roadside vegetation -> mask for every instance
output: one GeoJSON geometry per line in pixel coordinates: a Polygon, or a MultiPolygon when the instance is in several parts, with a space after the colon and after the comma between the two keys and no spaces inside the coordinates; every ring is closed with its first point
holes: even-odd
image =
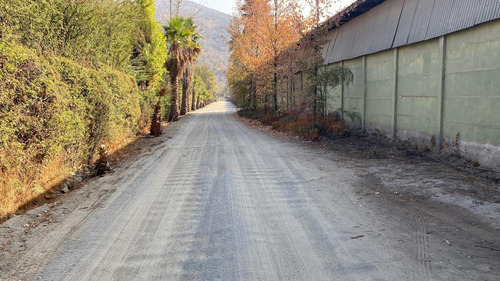
{"type": "MultiPolygon", "coordinates": [[[[31,203],[47,190],[60,186],[66,179],[84,167],[92,167],[99,156],[99,148],[104,144],[110,152],[118,150],[134,140],[140,132],[150,124],[156,104],[165,104],[160,114],[168,117],[173,110],[170,106],[175,103],[168,79],[169,73],[164,64],[174,57],[167,52],[172,45],[172,38],[164,34],[160,25],[155,20],[154,0],[94,0],[78,1],[56,0],[0,0],[0,127],[0,222],[21,207],[31,203]]],[[[194,75],[195,87],[187,83],[182,92],[197,94],[192,98],[198,102],[191,108],[195,109],[213,100],[214,90],[206,86],[208,82],[194,75]]],[[[196,27],[191,19],[182,19],[189,22],[194,35],[196,27]]],[[[196,54],[192,54],[189,61],[192,70],[196,54]]]]}
{"type": "Polygon", "coordinates": [[[341,114],[328,114],[325,109],[324,102],[326,98],[325,88],[351,83],[353,74],[350,70],[342,67],[325,68],[323,64],[322,47],[326,39],[324,35],[329,28],[329,24],[322,24],[321,20],[327,18],[335,1],[320,0],[316,1],[281,0],[277,1],[263,0],[246,0],[239,3],[236,16],[229,27],[231,56],[227,76],[233,99],[240,109],[239,115],[261,120],[265,125],[272,125],[275,129],[292,132],[309,140],[315,140],[321,133],[343,135],[348,131],[347,123],[340,119],[341,114]],[[310,11],[309,15],[304,15],[303,11],[310,11]],[[304,79],[298,84],[296,79],[304,79]],[[298,76],[301,71],[304,75],[298,76]],[[296,89],[301,85],[302,89],[296,89]]]}

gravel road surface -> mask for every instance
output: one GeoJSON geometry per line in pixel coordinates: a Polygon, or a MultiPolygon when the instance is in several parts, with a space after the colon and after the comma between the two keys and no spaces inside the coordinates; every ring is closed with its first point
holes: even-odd
{"type": "Polygon", "coordinates": [[[30,278],[35,280],[499,280],[500,255],[488,248],[458,247],[455,240],[499,243],[498,231],[477,223],[470,229],[467,221],[457,221],[452,224],[454,211],[442,212],[433,205],[419,205],[395,200],[389,196],[368,196],[362,192],[369,182],[358,177],[353,169],[345,168],[330,155],[320,150],[306,147],[299,141],[280,139],[249,127],[233,117],[235,107],[228,102],[217,102],[187,117],[178,132],[153,150],[149,155],[124,170],[104,176],[115,180],[106,182],[107,195],[80,213],[75,211],[45,239],[60,239],[58,246],[47,249],[42,245],[16,264],[18,272],[36,261],[45,261],[30,278]],[[442,236],[447,231],[451,232],[449,236],[442,236]]]}

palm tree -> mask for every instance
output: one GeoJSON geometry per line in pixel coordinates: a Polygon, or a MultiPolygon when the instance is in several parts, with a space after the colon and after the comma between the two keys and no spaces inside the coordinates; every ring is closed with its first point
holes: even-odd
{"type": "Polygon", "coordinates": [[[202,37],[196,32],[196,26],[191,18],[173,17],[168,21],[168,25],[164,26],[166,40],[169,46],[169,54],[170,56],[166,63],[166,67],[169,72],[172,90],[171,99],[171,106],[169,118],[169,121],[175,121],[179,119],[178,98],[178,85],[179,79],[183,74],[188,63],[191,59],[201,52],[201,48],[197,40],[202,37]]]}
{"type": "Polygon", "coordinates": [[[191,86],[193,80],[194,74],[194,63],[198,58],[201,52],[201,47],[197,40],[203,39],[200,34],[196,33],[195,31],[197,27],[195,26],[194,21],[190,18],[186,18],[185,24],[188,29],[192,31],[192,35],[190,44],[183,49],[185,53],[187,58],[186,67],[183,78],[183,83],[182,96],[181,109],[180,114],[184,115],[187,113],[189,105],[189,90],[191,86]]]}

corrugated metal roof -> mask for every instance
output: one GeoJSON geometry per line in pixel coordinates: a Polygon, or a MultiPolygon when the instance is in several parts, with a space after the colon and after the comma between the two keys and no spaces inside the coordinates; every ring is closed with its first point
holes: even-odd
{"type": "Polygon", "coordinates": [[[369,18],[364,17],[360,17],[352,21],[354,26],[356,30],[352,48],[348,51],[345,57],[351,58],[353,54],[362,53],[367,52],[367,50],[372,49],[376,46],[377,42],[377,38],[372,38],[371,33],[374,25],[376,24],[377,19],[376,15],[369,18]],[[370,40],[371,44],[363,44],[364,38],[370,40]]]}
{"type": "Polygon", "coordinates": [[[475,24],[478,24],[492,20],[500,18],[500,1],[496,0],[484,0],[482,9],[480,9],[484,12],[480,14],[476,20],[475,24]]]}
{"type": "Polygon", "coordinates": [[[349,59],[384,50],[435,38],[440,36],[471,27],[475,25],[500,18],[500,0],[387,0],[380,4],[380,0],[365,0],[356,2],[345,10],[331,18],[345,23],[339,27],[335,27],[330,31],[333,35],[328,34],[330,41],[325,45],[326,49],[324,53],[325,63],[331,63],[342,60],[349,59]],[[370,7],[368,11],[361,13],[356,7],[370,7]],[[358,16],[350,19],[355,12],[358,16]]]}
{"type": "Polygon", "coordinates": [[[404,3],[398,27],[395,36],[394,41],[392,47],[397,47],[402,46],[407,44],[415,13],[418,4],[418,0],[405,0],[404,3]]]}
{"type": "MultiPolygon", "coordinates": [[[[396,32],[400,23],[401,16],[402,10],[404,3],[404,1],[396,1],[388,6],[388,13],[381,13],[378,17],[387,18],[386,24],[382,31],[383,37],[383,44],[379,50],[387,49],[391,48],[395,37],[396,32]]],[[[380,9],[382,12],[382,7],[380,9]]]]}
{"type": "Polygon", "coordinates": [[[322,52],[322,56],[325,61],[329,48],[334,45],[334,40],[332,40],[335,33],[331,32],[327,34],[327,42],[323,47],[322,52]]]}
{"type": "Polygon", "coordinates": [[[339,28],[335,43],[331,54],[328,54],[328,57],[332,60],[329,62],[333,62],[342,60],[346,57],[348,57],[348,53],[349,51],[352,47],[354,42],[355,36],[355,30],[349,30],[345,28],[339,28]]]}
{"type": "Polygon", "coordinates": [[[391,48],[395,33],[398,26],[400,12],[404,1],[400,1],[394,5],[387,7],[383,4],[372,9],[370,15],[362,15],[350,21],[347,29],[341,28],[337,28],[331,31],[339,30],[333,48],[331,43],[324,47],[328,48],[325,62],[329,63],[344,59],[357,57],[360,54],[366,54],[375,52],[389,48],[391,48]],[[390,13],[387,13],[386,8],[390,9],[390,13]]]}
{"type": "Polygon", "coordinates": [[[426,0],[424,1],[418,1],[417,7],[414,15],[408,39],[407,44],[411,44],[425,40],[426,35],[431,17],[432,12],[434,4],[434,0],[426,0]]]}
{"type": "Polygon", "coordinates": [[[475,24],[477,16],[479,12],[479,9],[482,5],[483,0],[469,1],[471,0],[455,0],[451,13],[451,17],[450,17],[448,33],[454,32],[460,30],[471,27],[475,24]]]}
{"type": "Polygon", "coordinates": [[[330,42],[330,44],[328,44],[328,48],[323,58],[324,58],[325,62],[328,61],[333,61],[332,54],[335,54],[334,53],[333,49],[336,42],[337,37],[339,29],[335,29],[329,32],[332,36],[330,42]]]}
{"type": "Polygon", "coordinates": [[[434,2],[434,6],[430,20],[425,40],[427,40],[438,37],[449,32],[449,23],[454,0],[438,0],[434,2]]]}

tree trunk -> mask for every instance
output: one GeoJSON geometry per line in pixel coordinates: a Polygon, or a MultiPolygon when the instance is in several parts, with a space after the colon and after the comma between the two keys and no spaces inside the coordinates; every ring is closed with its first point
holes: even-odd
{"type": "Polygon", "coordinates": [[[189,77],[190,68],[188,67],[187,67],[184,73],[182,83],[183,81],[182,88],[182,97],[181,106],[180,115],[184,115],[186,114],[188,110],[189,96],[189,77]]]}
{"type": "Polygon", "coordinates": [[[152,136],[157,137],[162,133],[161,130],[161,98],[159,98],[156,106],[154,112],[152,119],[150,130],[150,135],[154,135],[152,136]]]}
{"type": "MultiPolygon", "coordinates": [[[[314,88],[313,108],[313,127],[316,127],[317,121],[317,101],[318,89],[318,85],[315,85],[314,88]]],[[[315,66],[314,71],[314,76],[317,77],[318,75],[318,68],[319,67],[315,66]]]]}
{"type": "Polygon", "coordinates": [[[264,114],[267,115],[268,96],[266,93],[264,96],[264,114]]]}
{"type": "MultiPolygon", "coordinates": [[[[319,85],[315,84],[314,89],[313,110],[313,127],[316,127],[317,123],[317,102],[318,90],[318,86],[319,85]]],[[[318,77],[319,60],[318,55],[319,57],[319,49],[318,42],[314,41],[314,50],[315,58],[314,56],[315,61],[314,70],[314,78],[318,77]]],[[[319,0],[315,0],[316,10],[316,28],[320,27],[319,26],[320,18],[320,13],[319,0]]],[[[317,38],[313,39],[317,41],[317,38]]]]}
{"type": "Polygon", "coordinates": [[[193,87],[192,96],[191,109],[192,111],[196,110],[196,91],[195,87],[193,87]]]}
{"type": "Polygon", "coordinates": [[[256,92],[256,84],[254,80],[252,80],[252,86],[251,84],[253,99],[252,97],[253,106],[253,110],[256,110],[257,109],[256,92]]]}
{"type": "Polygon", "coordinates": [[[200,99],[199,94],[197,97],[196,108],[199,109],[200,107],[200,99]]]}
{"type": "Polygon", "coordinates": [[[177,121],[179,119],[178,100],[178,79],[176,78],[172,78],[174,79],[171,79],[172,90],[171,99],[171,105],[169,118],[169,122],[177,121]]]}
{"type": "Polygon", "coordinates": [[[274,71],[273,75],[274,77],[273,84],[273,106],[274,114],[276,115],[278,111],[278,101],[277,97],[278,87],[277,68],[277,61],[275,61],[274,66],[274,71]]]}

